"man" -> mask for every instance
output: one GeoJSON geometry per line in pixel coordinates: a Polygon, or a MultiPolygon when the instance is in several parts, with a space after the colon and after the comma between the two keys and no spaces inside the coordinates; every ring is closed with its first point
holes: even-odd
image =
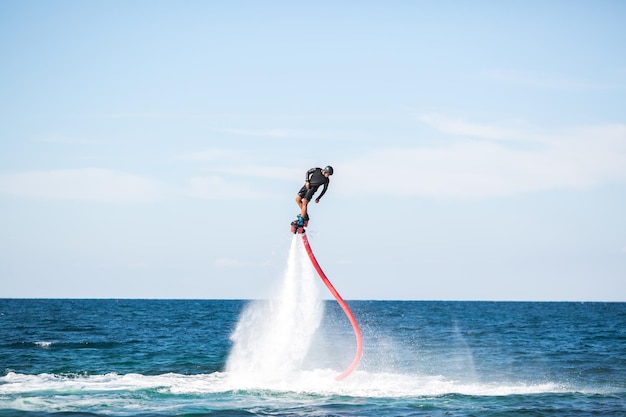
{"type": "Polygon", "coordinates": [[[317,191],[319,187],[323,185],[322,193],[315,199],[315,203],[318,203],[327,190],[329,183],[329,178],[333,173],[333,169],[331,166],[327,166],[323,169],[319,168],[312,168],[307,171],[305,184],[298,193],[295,199],[301,210],[297,220],[299,226],[302,226],[309,219],[307,211],[307,207],[309,202],[317,191]]]}

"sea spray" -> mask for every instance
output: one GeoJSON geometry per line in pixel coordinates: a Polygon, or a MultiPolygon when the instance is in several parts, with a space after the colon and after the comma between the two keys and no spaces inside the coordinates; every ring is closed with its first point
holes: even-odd
{"type": "Polygon", "coordinates": [[[275,295],[268,300],[259,300],[251,302],[243,311],[231,337],[233,344],[226,366],[229,376],[249,382],[273,381],[284,378],[300,369],[310,347],[315,332],[319,326],[323,315],[323,304],[320,297],[319,285],[316,279],[315,272],[305,251],[299,235],[294,235],[290,250],[286,271],[275,295]]]}

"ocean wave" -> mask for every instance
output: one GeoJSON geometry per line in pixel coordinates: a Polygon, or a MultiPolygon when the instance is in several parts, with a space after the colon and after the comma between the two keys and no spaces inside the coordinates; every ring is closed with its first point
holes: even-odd
{"type": "Polygon", "coordinates": [[[520,383],[501,381],[483,382],[452,380],[442,376],[366,372],[358,370],[342,381],[335,381],[336,369],[318,369],[296,372],[288,376],[259,375],[255,377],[224,372],[190,375],[171,373],[155,375],[109,373],[98,375],[70,374],[65,375],[49,374],[30,375],[12,372],[0,378],[0,415],[6,415],[5,411],[42,415],[55,414],[59,412],[98,416],[135,416],[151,414],[166,416],[213,414],[238,416],[267,415],[309,416],[314,415],[344,415],[347,409],[350,415],[377,416],[391,414],[402,416],[415,416],[416,409],[437,410],[444,414],[458,416],[472,414],[478,401],[482,407],[502,411],[529,404],[534,409],[541,409],[546,403],[552,409],[556,401],[562,410],[578,410],[581,405],[588,410],[593,410],[601,403],[606,410],[623,410],[624,390],[600,388],[584,389],[553,382],[536,383],[531,381],[520,383]]]}
{"type": "MultiPolygon", "coordinates": [[[[0,408],[2,396],[23,394],[48,393],[87,393],[150,390],[176,395],[193,394],[211,394],[235,392],[252,392],[301,393],[313,395],[379,398],[394,398],[436,396],[455,394],[474,396],[501,396],[590,391],[579,387],[569,387],[557,382],[535,382],[514,383],[503,381],[482,382],[451,380],[441,376],[429,376],[357,371],[349,378],[343,381],[335,381],[336,370],[326,369],[320,369],[294,373],[288,376],[274,379],[269,375],[252,378],[248,375],[239,375],[222,372],[195,375],[169,374],[156,375],[126,374],[122,375],[114,373],[99,375],[67,374],[61,375],[49,374],[29,375],[10,372],[5,376],[0,378],[0,408]]],[[[597,393],[606,393],[606,389],[601,389],[597,393]]]]}

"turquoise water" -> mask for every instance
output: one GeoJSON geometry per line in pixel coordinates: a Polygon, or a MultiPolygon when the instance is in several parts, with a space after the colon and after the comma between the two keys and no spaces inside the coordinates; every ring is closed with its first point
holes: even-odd
{"type": "Polygon", "coordinates": [[[0,299],[0,416],[177,416],[182,415],[255,416],[626,416],[626,303],[567,303],[392,301],[348,301],[363,333],[363,357],[357,369],[341,382],[334,378],[350,364],[355,354],[355,336],[343,312],[334,301],[324,301],[325,290],[296,243],[292,248],[285,276],[276,285],[275,297],[260,301],[224,300],[44,300],[0,299]]]}

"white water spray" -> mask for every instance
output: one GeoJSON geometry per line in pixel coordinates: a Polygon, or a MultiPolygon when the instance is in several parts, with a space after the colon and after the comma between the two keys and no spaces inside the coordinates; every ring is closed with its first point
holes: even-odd
{"type": "Polygon", "coordinates": [[[287,268],[280,286],[275,296],[268,300],[253,301],[245,308],[231,337],[233,344],[225,369],[231,377],[252,382],[277,381],[301,369],[315,333],[322,319],[323,307],[314,270],[304,248],[299,235],[294,235],[289,254],[287,268]]]}

